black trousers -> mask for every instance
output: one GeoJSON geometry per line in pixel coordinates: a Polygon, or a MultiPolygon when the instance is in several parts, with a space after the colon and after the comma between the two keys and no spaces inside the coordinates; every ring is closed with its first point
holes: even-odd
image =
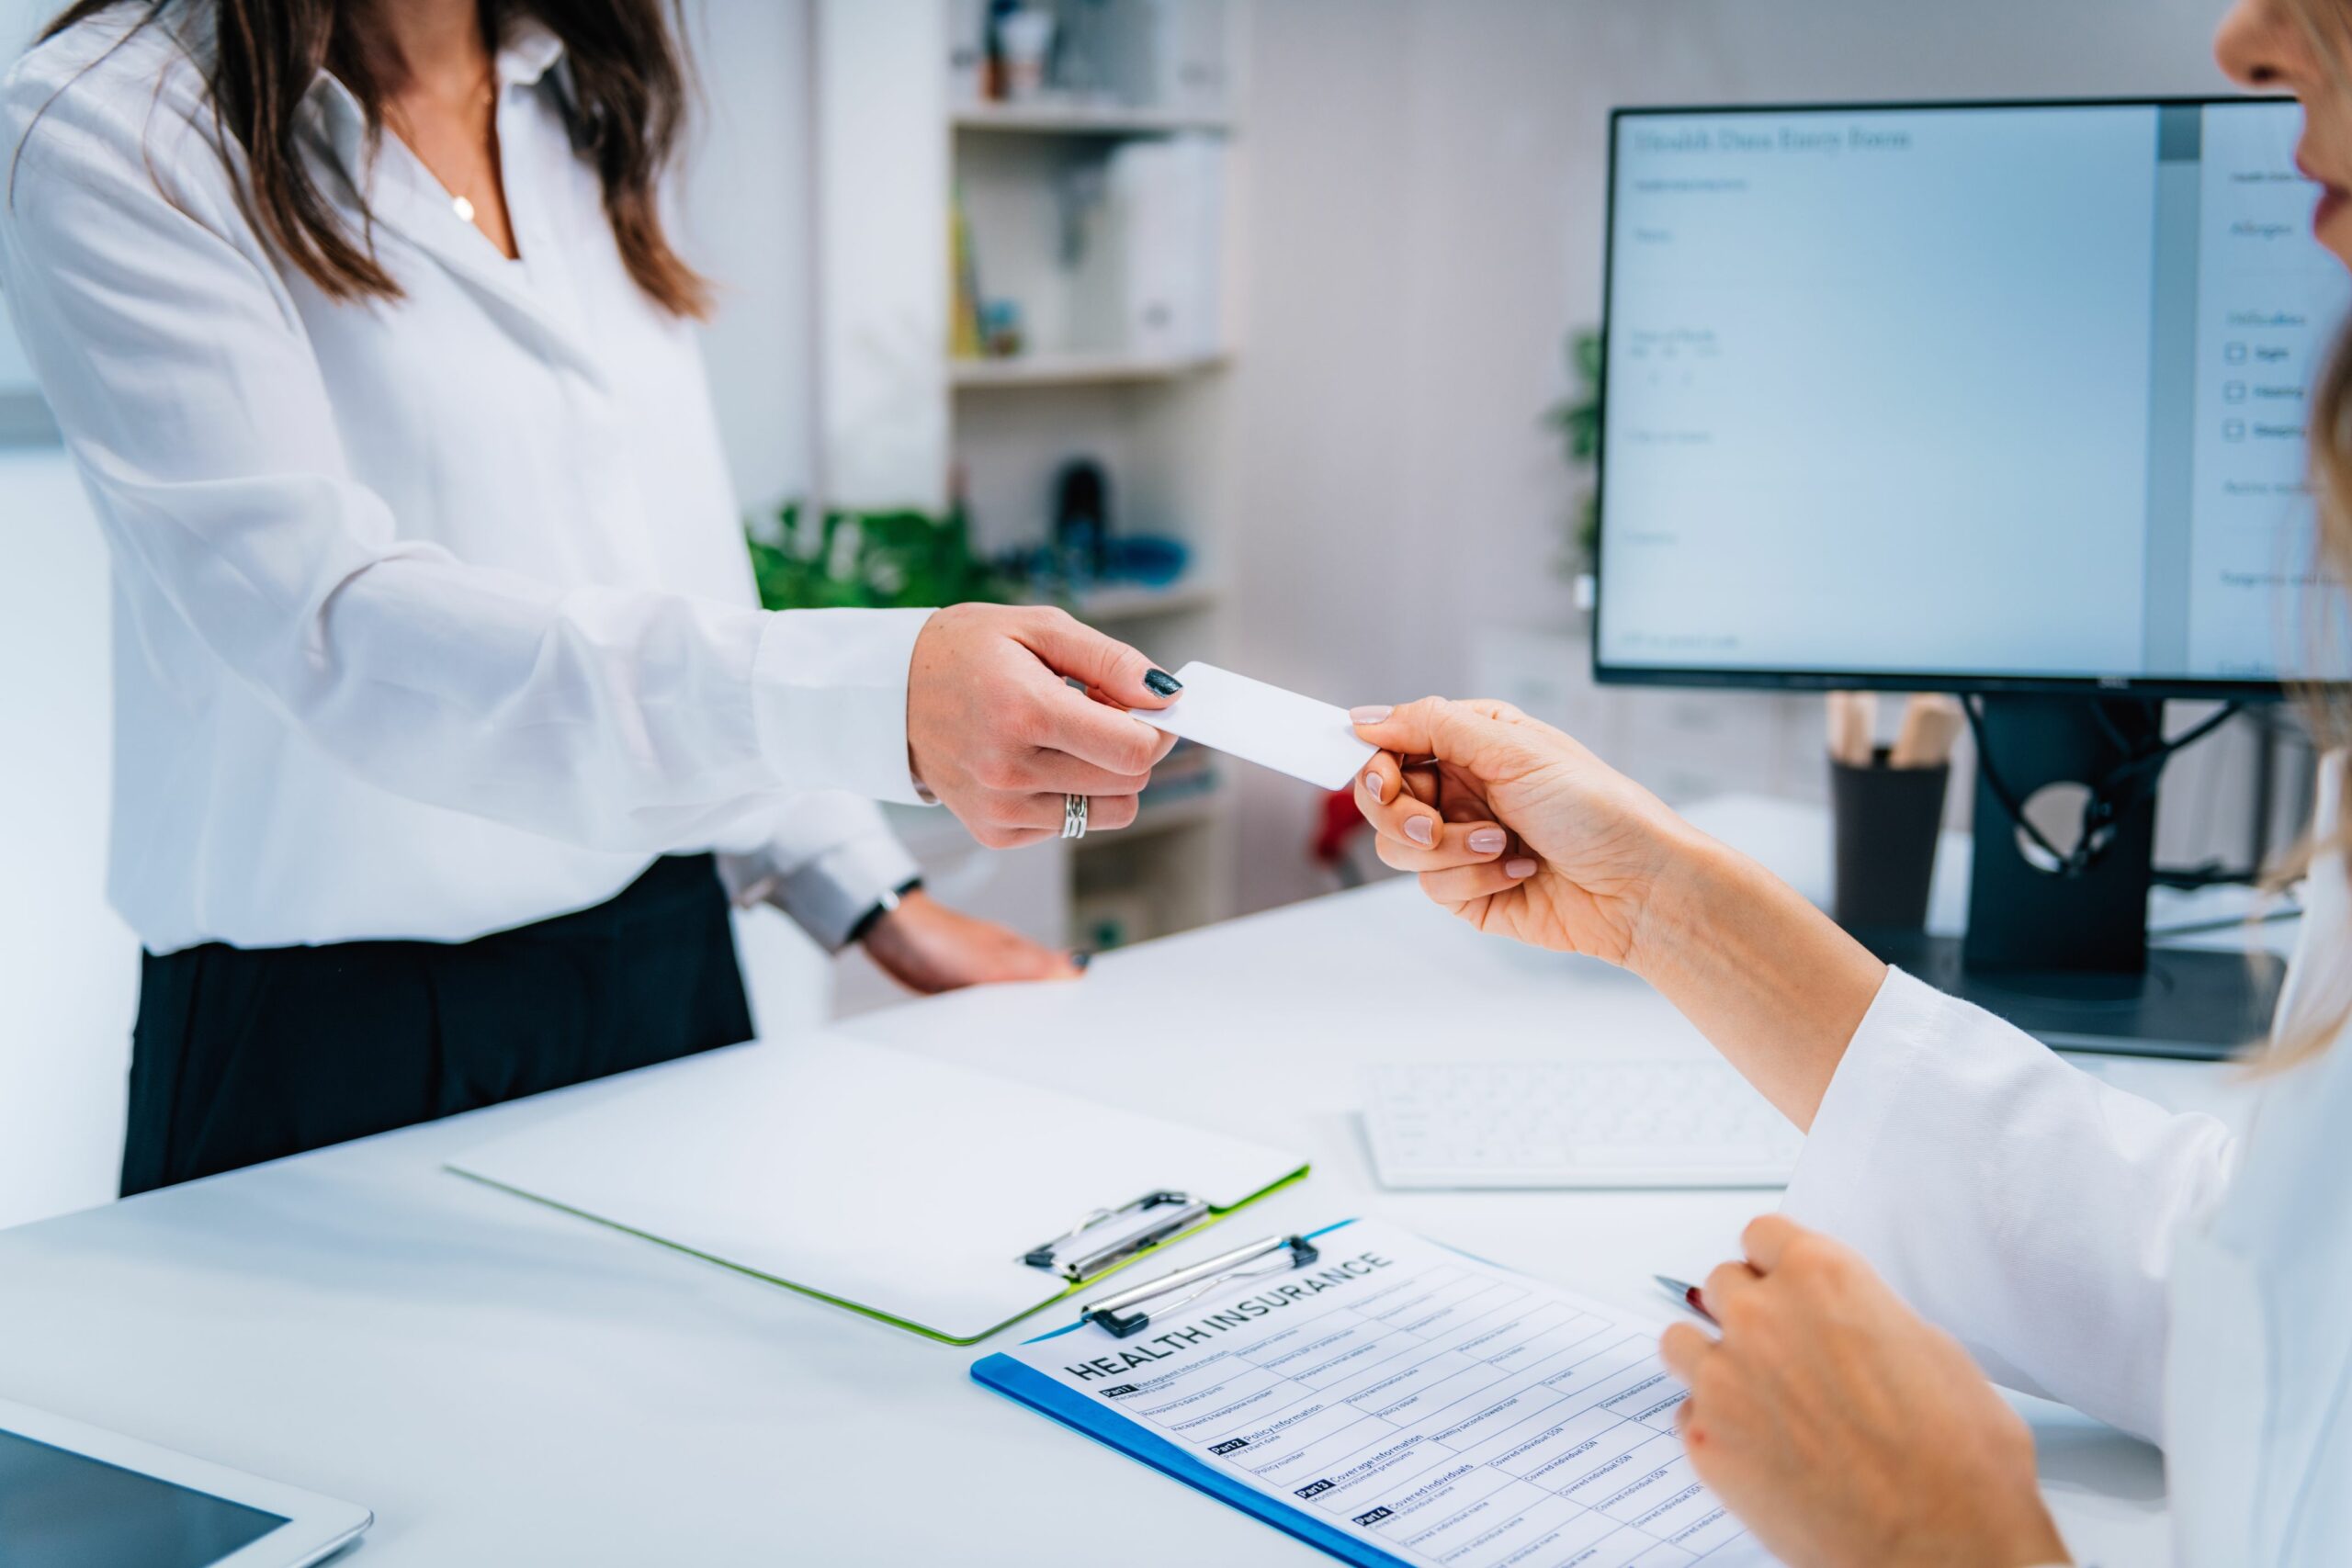
{"type": "Polygon", "coordinates": [[[214,942],[145,960],[134,1037],[121,1190],[124,1196],[749,1039],[752,1026],[723,891],[710,856],[663,858],[606,904],[462,943],[390,941],[251,950],[214,942]]]}

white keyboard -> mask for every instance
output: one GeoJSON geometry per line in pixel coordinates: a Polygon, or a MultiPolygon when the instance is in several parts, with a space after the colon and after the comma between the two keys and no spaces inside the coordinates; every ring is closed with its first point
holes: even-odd
{"type": "Polygon", "coordinates": [[[1393,1189],[1482,1188],[1769,1187],[1785,1185],[1802,1141],[1799,1133],[1729,1066],[1718,1061],[1685,1059],[1380,1066],[1369,1070],[1366,1121],[1374,1163],[1381,1184],[1393,1189]]]}

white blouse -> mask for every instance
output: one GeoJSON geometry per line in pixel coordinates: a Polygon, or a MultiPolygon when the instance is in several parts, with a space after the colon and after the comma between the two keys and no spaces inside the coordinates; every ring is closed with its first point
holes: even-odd
{"type": "MultiPolygon", "coordinates": [[[[1844,1055],[1812,1127],[1784,1204],[1786,1213],[1855,1245],[1919,1312],[1959,1336],[1996,1381],[2067,1403],[2165,1448],[2177,1562],[2201,1568],[2344,1562],[2352,1548],[2352,1041],[2272,1077],[2243,1145],[2210,1116],[2177,1114],[2102,1084],[2002,1021],[1893,971],[1844,1055]]],[[[2340,1019],[2352,985],[2352,886],[2332,854],[2314,865],[2304,894],[2305,915],[2278,1027],[2283,1032],[2340,1019]]],[[[2326,832],[2340,818],[2337,766],[2324,768],[2318,818],[2326,832]]]]}
{"type": "Polygon", "coordinates": [[[517,29],[497,58],[496,126],[520,263],[503,257],[396,137],[369,152],[360,106],[322,74],[302,106],[313,177],[356,230],[365,190],[374,254],[403,290],[398,301],[334,302],[264,242],[217,144],[188,36],[104,17],[35,49],[0,84],[0,164],[14,170],[0,212],[0,288],[89,493],[114,559],[116,750],[109,895],[152,952],[217,940],[251,947],[375,938],[465,939],[603,901],[664,852],[718,847],[736,887],[769,890],[827,942],[911,868],[871,799],[916,800],[904,737],[907,661],[927,611],[766,614],[758,608],[692,324],[664,314],[626,274],[592,168],[573,151],[560,44],[542,28],[517,29]]]}

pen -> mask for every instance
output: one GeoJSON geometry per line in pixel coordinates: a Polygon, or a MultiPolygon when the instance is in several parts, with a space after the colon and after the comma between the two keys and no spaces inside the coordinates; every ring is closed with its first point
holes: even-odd
{"type": "Polygon", "coordinates": [[[1948,764],[1954,743],[1964,718],[1956,698],[1942,694],[1920,694],[1912,695],[1905,705],[1899,731],[1889,758],[1889,765],[1895,768],[1928,768],[1948,764]]]}
{"type": "Polygon", "coordinates": [[[1845,765],[1856,768],[1871,768],[1874,760],[1875,696],[1868,692],[1832,692],[1827,694],[1828,746],[1831,756],[1845,765]]]}
{"type": "Polygon", "coordinates": [[[1660,1274],[1653,1276],[1659,1287],[1687,1309],[1712,1324],[1716,1321],[1704,1304],[1700,1288],[1696,1285],[1660,1274]]]}
{"type": "Polygon", "coordinates": [[[1230,1281],[1310,1266],[1318,1260],[1319,1251],[1302,1235],[1275,1236],[1180,1269],[1080,1309],[1080,1315],[1119,1338],[1128,1337],[1150,1324],[1153,1316],[1141,1309],[1145,1303],[1157,1303],[1157,1311],[1164,1314],[1230,1281]],[[1188,1286],[1198,1287],[1172,1301],[1159,1303],[1157,1299],[1188,1286]],[[1254,1269],[1240,1267],[1261,1258],[1273,1259],[1266,1266],[1254,1269]]]}

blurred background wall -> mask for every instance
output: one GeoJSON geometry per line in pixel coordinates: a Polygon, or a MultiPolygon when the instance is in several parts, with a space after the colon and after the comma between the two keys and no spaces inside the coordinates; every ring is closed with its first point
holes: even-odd
{"type": "MultiPolygon", "coordinates": [[[[1570,331],[1599,321],[1607,111],[1615,105],[2204,93],[2227,90],[2209,53],[2216,0],[1973,0],[1964,6],[1883,0],[1275,0],[1252,11],[1246,353],[1236,370],[1244,407],[1240,668],[1351,704],[1442,693],[1503,696],[1578,728],[1599,750],[1676,801],[1737,786],[1815,798],[1826,793],[1818,699],[1689,693],[1595,694],[1584,679],[1567,579],[1556,569],[1577,491],[1540,412],[1569,389],[1563,348],[1570,331]]],[[[1305,807],[1295,785],[1250,771],[1241,863],[1248,902],[1295,898],[1317,886],[1294,847],[1305,807]]],[[[2214,751],[2186,757],[2166,789],[2169,841],[2201,820],[2232,818],[2237,760],[2214,751]]]]}
{"type": "MultiPolygon", "coordinates": [[[[1228,302],[1238,347],[1224,375],[1220,662],[1343,703],[1483,689],[1575,725],[1615,761],[1678,800],[1731,788],[1816,797],[1822,776],[1820,703],[1789,696],[1598,694],[1584,677],[1569,577],[1559,566],[1578,491],[1543,413],[1569,390],[1566,341],[1598,318],[1604,125],[1612,104],[2205,92],[2222,85],[2206,49],[2221,0],[1974,0],[1965,6],[1868,0],[1258,0],[1235,11],[1249,74],[1228,213],[1228,302]]],[[[0,1225],[111,1196],[137,945],[102,901],[108,706],[106,560],[68,467],[53,446],[0,450],[0,1225]]],[[[816,0],[687,0],[707,108],[681,209],[693,253],[723,285],[722,312],[706,340],[729,457],[747,510],[762,512],[824,483],[827,388],[828,254],[854,257],[859,226],[842,181],[886,191],[904,171],[852,145],[819,157],[823,6],[816,0]]],[[[1335,886],[1303,852],[1317,805],[1310,791],[1242,769],[1227,830],[1199,847],[1217,863],[1205,915],[1259,908],[1335,886]]],[[[830,1008],[836,977],[780,919],[745,922],[746,962],[764,1026],[785,1028],[830,1008]]],[[[1006,869],[960,852],[936,819],[914,823],[956,895],[1018,919],[1061,920],[1060,886],[1044,852],[1006,869]]],[[[2167,792],[2166,840],[2185,857],[2245,814],[2243,742],[2187,758],[2167,792]]],[[[0,51],[12,54],[50,5],[0,0],[0,51]]],[[[882,996],[870,974],[839,980],[842,1006],[882,996]]],[[[854,0],[859,7],[930,7],[940,0],[854,0]]]]}

